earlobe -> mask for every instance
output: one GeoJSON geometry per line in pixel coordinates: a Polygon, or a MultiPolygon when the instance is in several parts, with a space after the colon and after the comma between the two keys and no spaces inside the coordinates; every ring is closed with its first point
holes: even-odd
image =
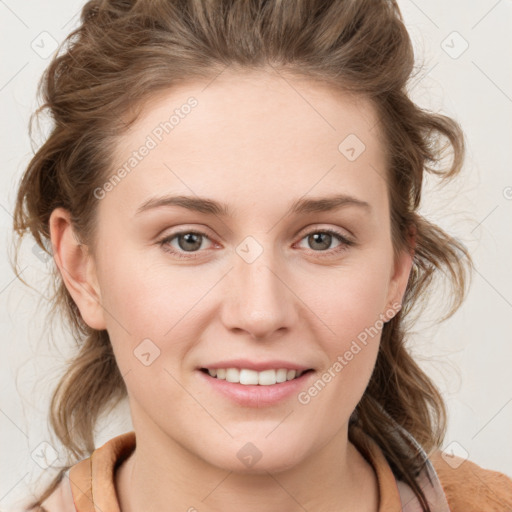
{"type": "Polygon", "coordinates": [[[85,323],[94,329],[101,330],[106,329],[104,310],[101,304],[101,297],[100,288],[97,280],[94,261],[86,246],[80,243],[74,231],[71,223],[69,211],[62,208],[56,208],[52,213],[49,220],[50,233],[53,250],[54,259],[67,289],[78,308],[85,323]]]}

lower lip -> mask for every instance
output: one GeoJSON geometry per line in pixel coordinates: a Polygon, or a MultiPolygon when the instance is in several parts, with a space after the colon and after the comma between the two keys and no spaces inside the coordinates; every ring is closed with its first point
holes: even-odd
{"type": "Polygon", "coordinates": [[[297,396],[300,391],[304,388],[306,382],[315,372],[309,371],[292,380],[272,385],[245,385],[238,383],[232,383],[225,380],[212,377],[207,373],[197,370],[201,378],[205,380],[215,390],[233,401],[239,405],[249,407],[262,407],[274,405],[292,396],[297,396]]]}

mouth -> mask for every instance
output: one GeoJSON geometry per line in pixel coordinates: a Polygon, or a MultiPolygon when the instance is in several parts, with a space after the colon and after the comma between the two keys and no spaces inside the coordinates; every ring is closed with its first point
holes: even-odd
{"type": "Polygon", "coordinates": [[[269,386],[279,384],[298,379],[305,374],[312,372],[313,369],[302,370],[285,368],[273,369],[269,369],[261,371],[256,371],[251,369],[230,367],[232,368],[200,368],[200,371],[218,380],[224,380],[231,383],[240,384],[248,386],[269,386]]]}

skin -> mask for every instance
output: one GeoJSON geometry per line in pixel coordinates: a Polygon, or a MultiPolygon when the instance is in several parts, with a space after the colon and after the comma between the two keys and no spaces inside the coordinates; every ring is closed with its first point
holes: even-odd
{"type": "Polygon", "coordinates": [[[351,345],[357,336],[403,299],[413,255],[404,250],[394,261],[384,169],[386,158],[373,107],[368,101],[336,92],[324,85],[260,72],[222,74],[209,84],[197,82],[161,93],[146,104],[142,115],[115,148],[115,160],[120,166],[168,114],[194,96],[199,104],[118,184],[99,201],[95,249],[77,243],[66,210],[56,209],[49,220],[55,259],[67,287],[87,324],[96,329],[107,329],[127,391],[138,447],[116,473],[116,485],[122,511],[167,510],[170,502],[174,510],[223,511],[350,511],[377,511],[378,502],[377,480],[371,467],[348,439],[348,420],[367,386],[379,350],[380,332],[307,404],[300,404],[296,395],[269,407],[241,407],[205,385],[196,368],[217,360],[241,357],[255,360],[288,359],[314,369],[302,389],[307,390],[351,345]],[[138,208],[151,197],[176,194],[206,197],[227,203],[233,215],[226,217],[196,212],[177,206],[165,206],[136,214],[138,208]],[[343,192],[371,204],[371,211],[352,205],[327,212],[289,214],[290,205],[297,199],[328,196],[343,192]],[[336,252],[342,242],[333,237],[324,250],[309,236],[332,227],[356,243],[336,252]],[[349,161],[337,148],[348,134],[355,134],[367,147],[355,161],[349,161]],[[138,345],[148,337],[161,353],[148,367],[133,355],[138,345]],[[235,251],[248,235],[261,246],[262,254],[249,264],[235,251]],[[249,441],[263,454],[253,467],[243,466],[236,453],[249,441]],[[189,253],[185,239],[176,237],[163,246],[159,241],[175,233],[193,230],[206,234],[189,253]],[[165,246],[196,258],[180,258],[164,250],[165,246]]]}

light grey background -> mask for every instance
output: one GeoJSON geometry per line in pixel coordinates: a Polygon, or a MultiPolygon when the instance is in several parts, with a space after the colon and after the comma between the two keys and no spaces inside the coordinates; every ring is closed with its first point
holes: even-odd
{"type": "MultiPolygon", "coordinates": [[[[495,469],[512,475],[512,444],[509,439],[512,425],[512,269],[512,140],[512,69],[510,65],[512,42],[512,1],[481,0],[477,2],[433,0],[399,0],[420,63],[424,63],[424,71],[411,84],[412,97],[422,106],[451,116],[460,122],[465,130],[468,152],[463,178],[441,191],[431,179],[427,180],[422,212],[469,246],[476,263],[476,270],[468,299],[456,315],[440,326],[426,318],[418,328],[413,340],[414,352],[445,394],[449,413],[449,429],[445,445],[446,450],[469,458],[483,467],[495,469]]],[[[27,130],[29,116],[36,106],[36,85],[56,41],[61,42],[76,24],[82,1],[63,0],[47,2],[0,0],[0,29],[2,54],[0,80],[2,170],[0,174],[0,304],[1,356],[0,451],[1,455],[0,510],[12,509],[17,499],[28,494],[38,478],[44,483],[52,471],[35,455],[44,451],[48,460],[59,447],[49,433],[47,418],[49,395],[73,346],[70,336],[54,329],[52,342],[45,315],[47,301],[15,279],[8,257],[16,185],[31,156],[31,147],[27,130]]],[[[36,289],[43,290],[47,264],[32,253],[33,242],[27,242],[24,251],[22,274],[36,289]]],[[[131,428],[126,403],[117,416],[102,423],[97,433],[97,445],[131,428]]]]}

